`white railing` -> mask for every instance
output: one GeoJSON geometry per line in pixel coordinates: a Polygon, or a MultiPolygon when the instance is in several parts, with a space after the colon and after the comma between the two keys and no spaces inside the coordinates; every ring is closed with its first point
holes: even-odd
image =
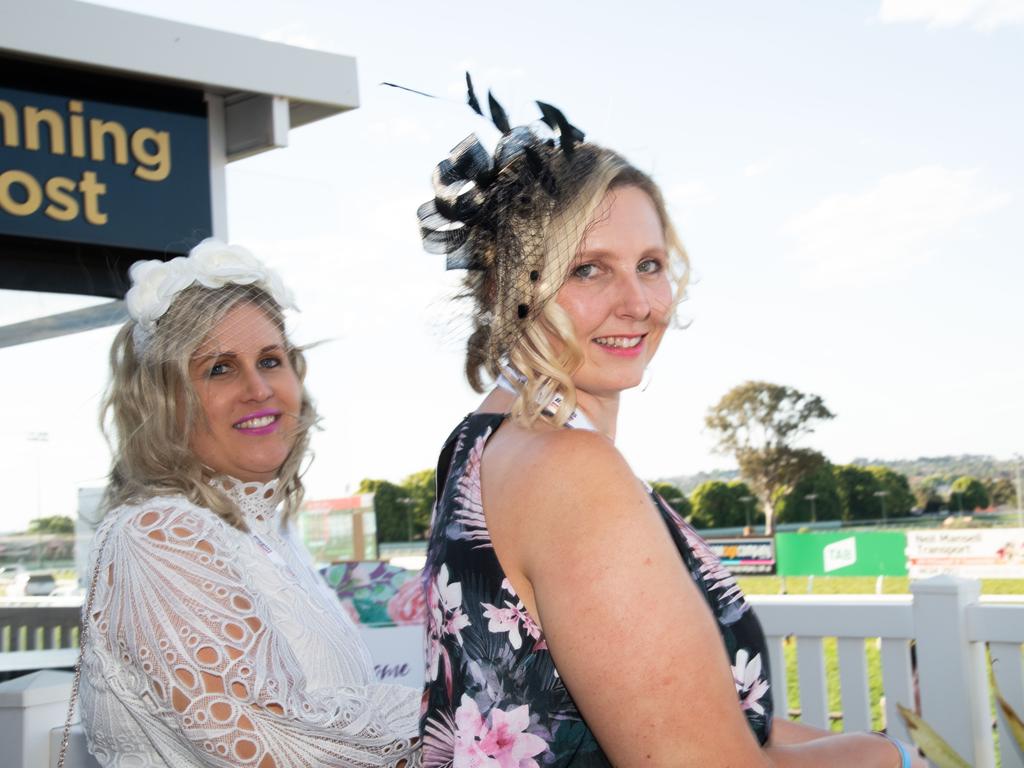
{"type": "MultiPolygon", "coordinates": [[[[891,734],[907,737],[896,703],[914,709],[916,686],[923,716],[973,767],[994,768],[996,760],[988,660],[1003,695],[1019,713],[1024,713],[1024,666],[1021,659],[1024,640],[1024,596],[1018,599],[981,598],[979,582],[942,576],[912,583],[910,595],[875,595],[750,596],[768,638],[775,710],[782,717],[791,709],[787,697],[787,645],[795,644],[794,670],[797,675],[802,722],[827,728],[830,719],[826,665],[826,639],[835,638],[843,727],[847,730],[870,730],[872,725],[869,679],[868,645],[877,644],[885,702],[884,719],[891,734]],[[916,665],[911,658],[911,640],[916,645],[916,665]]],[[[419,676],[412,667],[419,663],[421,635],[417,627],[401,627],[402,633],[368,629],[364,636],[378,665],[378,673],[414,686],[419,676]]],[[[1017,751],[1001,715],[997,715],[1001,768],[1024,768],[1024,757],[1017,751]]],[[[48,730],[63,722],[63,711],[57,706],[57,720],[46,727],[46,717],[31,718],[43,730],[38,737],[46,741],[48,730]]],[[[0,733],[4,732],[3,718],[14,716],[0,701],[0,733]]],[[[0,684],[0,699],[6,695],[4,688],[12,683],[0,684]]],[[[0,608],[0,626],[4,623],[3,614],[12,610],[0,608]]],[[[23,627],[26,615],[20,611],[18,621],[23,627]]],[[[30,763],[18,763],[11,768],[22,768],[30,763]]]]}
{"type": "MultiPolygon", "coordinates": [[[[996,764],[987,650],[992,662],[991,668],[1003,696],[1018,713],[1024,712],[1024,679],[1021,654],[1024,641],[1024,595],[1019,603],[981,598],[979,582],[940,576],[912,583],[910,595],[874,596],[836,595],[781,596],[753,596],[748,599],[754,605],[768,639],[775,711],[781,715],[788,713],[786,643],[795,642],[801,721],[828,728],[829,716],[825,648],[825,638],[835,638],[843,725],[845,730],[870,730],[872,722],[866,642],[878,642],[885,703],[884,711],[887,728],[896,737],[909,738],[895,705],[914,709],[916,682],[922,715],[973,767],[992,768],[996,764]],[[916,645],[916,664],[912,661],[910,641],[916,645]]],[[[997,715],[1001,768],[1024,768],[1024,758],[1015,746],[1002,715],[997,715]]]]}

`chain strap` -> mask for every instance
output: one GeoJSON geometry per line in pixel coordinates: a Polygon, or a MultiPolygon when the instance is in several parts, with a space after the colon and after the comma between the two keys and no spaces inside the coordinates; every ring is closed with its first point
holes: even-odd
{"type": "Polygon", "coordinates": [[[89,624],[95,597],[96,589],[102,561],[102,554],[113,527],[111,524],[105,534],[96,555],[96,562],[92,575],[88,591],[79,634],[79,651],[75,666],[71,692],[57,763],[57,768],[63,768],[70,737],[70,733],[79,691],[82,666],[89,624]]]}

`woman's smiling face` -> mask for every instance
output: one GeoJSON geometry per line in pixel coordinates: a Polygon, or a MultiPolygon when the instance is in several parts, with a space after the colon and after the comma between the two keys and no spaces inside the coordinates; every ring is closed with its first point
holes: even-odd
{"type": "Polygon", "coordinates": [[[245,482],[267,482],[275,477],[295,443],[302,398],[301,383],[289,360],[285,341],[280,331],[266,314],[254,304],[244,303],[231,308],[193,354],[189,367],[190,378],[202,408],[202,416],[194,426],[190,444],[200,461],[218,474],[226,474],[245,482]]]}
{"type": "Polygon", "coordinates": [[[637,186],[621,186],[609,190],[598,207],[565,283],[555,299],[572,321],[584,361],[571,378],[577,389],[598,397],[612,395],[640,384],[645,369],[657,350],[672,313],[672,290],[668,272],[668,255],[663,223],[650,196],[637,186]]]}

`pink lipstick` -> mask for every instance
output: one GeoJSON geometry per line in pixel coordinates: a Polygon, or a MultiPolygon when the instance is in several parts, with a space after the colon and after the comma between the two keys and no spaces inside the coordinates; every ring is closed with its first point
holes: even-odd
{"type": "Polygon", "coordinates": [[[639,356],[644,350],[646,334],[612,335],[598,337],[605,341],[600,341],[596,338],[591,341],[603,351],[611,355],[630,358],[639,356]]]}
{"type": "Polygon", "coordinates": [[[278,429],[281,419],[281,411],[274,409],[264,409],[247,415],[233,424],[233,428],[245,434],[257,436],[270,434],[278,429]]]}

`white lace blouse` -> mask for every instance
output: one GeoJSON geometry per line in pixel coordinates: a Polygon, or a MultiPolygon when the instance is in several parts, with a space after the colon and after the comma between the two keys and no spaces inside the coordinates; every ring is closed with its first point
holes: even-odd
{"type": "Polygon", "coordinates": [[[366,647],[351,620],[312,565],[308,553],[290,530],[281,530],[276,483],[229,483],[228,493],[239,506],[251,530],[245,533],[180,497],[161,497],[110,511],[97,531],[95,547],[104,541],[96,589],[82,669],[80,705],[90,749],[102,766],[251,766],[261,768],[300,766],[419,766],[417,737],[420,691],[376,682],[366,647]]]}

